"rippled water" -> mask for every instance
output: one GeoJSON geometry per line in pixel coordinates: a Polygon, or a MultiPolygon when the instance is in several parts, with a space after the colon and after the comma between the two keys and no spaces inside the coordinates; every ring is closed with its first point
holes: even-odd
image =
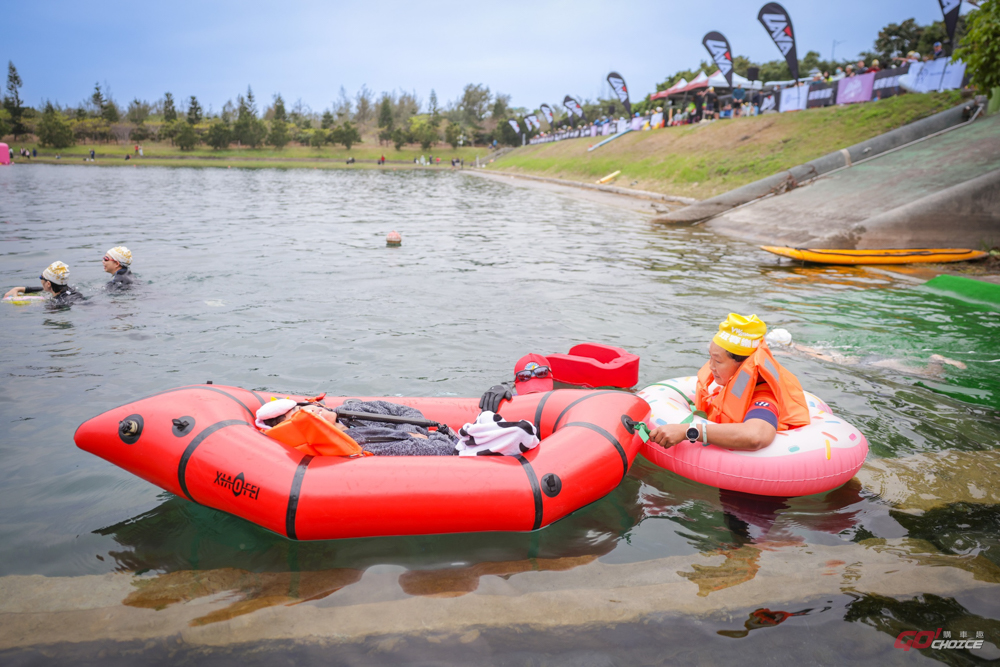
{"type": "Polygon", "coordinates": [[[390,564],[407,568],[398,585],[407,594],[474,589],[481,577],[572,568],[593,561],[621,563],[717,551],[735,559],[760,544],[828,545],[910,537],[941,557],[972,558],[990,582],[1000,564],[1000,507],[996,503],[1000,337],[1000,313],[920,290],[884,274],[849,268],[802,268],[698,228],[656,227],[641,213],[456,173],[19,167],[0,170],[0,284],[36,284],[40,269],[59,258],[89,299],[68,309],[0,304],[0,461],[0,574],[85,575],[119,570],[175,576],[230,567],[267,576],[302,571],[341,573],[318,585],[328,593],[350,585],[372,566],[390,564]],[[691,372],[702,364],[707,339],[728,312],[755,312],[771,326],[788,328],[799,342],[861,357],[866,363],[847,367],[800,357],[782,357],[804,385],[869,435],[873,456],[860,477],[830,494],[782,501],[743,498],[686,481],[641,460],[610,496],[537,533],[388,538],[296,544],[230,516],[173,497],[72,445],[77,424],[111,407],[173,386],[204,381],[301,394],[471,396],[510,376],[514,362],[526,352],[557,352],[587,340],[619,345],[642,356],[641,384],[691,372]],[[107,247],[130,246],[139,285],[129,294],[106,294],[100,260],[107,247]],[[967,363],[967,371],[948,367],[939,378],[920,374],[934,352],[967,363]],[[383,237],[393,228],[403,233],[403,247],[386,248],[383,237]],[[869,363],[887,358],[909,367],[897,371],[869,363]]]}

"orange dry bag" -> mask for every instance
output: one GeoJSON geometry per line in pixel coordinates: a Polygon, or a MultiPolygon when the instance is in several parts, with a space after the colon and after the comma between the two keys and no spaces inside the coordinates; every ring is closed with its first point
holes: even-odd
{"type": "Polygon", "coordinates": [[[266,435],[307,454],[315,456],[367,456],[371,453],[363,451],[358,443],[318,415],[305,410],[298,410],[289,418],[267,431],[266,435]]]}

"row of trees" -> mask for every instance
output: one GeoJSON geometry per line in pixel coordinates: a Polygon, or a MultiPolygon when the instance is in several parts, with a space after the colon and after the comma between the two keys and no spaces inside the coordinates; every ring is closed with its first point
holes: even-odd
{"type": "Polygon", "coordinates": [[[169,91],[154,103],[135,98],[124,107],[115,101],[108,88],[97,83],[89,99],[74,107],[62,107],[48,100],[39,112],[24,105],[19,96],[21,80],[12,61],[9,65],[7,92],[0,115],[0,136],[35,134],[42,145],[63,148],[78,142],[141,142],[151,140],[169,141],[186,150],[202,143],[220,150],[234,144],[252,148],[268,145],[280,149],[293,142],[316,147],[339,143],[349,149],[366,137],[399,150],[406,144],[419,144],[426,150],[443,140],[453,146],[482,144],[504,135],[497,129],[506,127],[506,119],[523,110],[510,108],[508,95],[494,94],[483,84],[468,84],[459,98],[442,107],[433,89],[426,106],[414,92],[385,92],[377,99],[366,85],[351,99],[341,86],[339,98],[320,115],[299,101],[289,110],[280,94],[260,113],[252,89],[227,102],[218,113],[204,107],[193,94],[181,105],[169,91]]]}

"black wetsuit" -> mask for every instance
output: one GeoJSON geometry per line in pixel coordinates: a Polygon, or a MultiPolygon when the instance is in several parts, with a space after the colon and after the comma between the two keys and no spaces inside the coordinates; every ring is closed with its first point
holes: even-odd
{"type": "MultiPolygon", "coordinates": [[[[80,301],[87,300],[82,294],[73,287],[67,287],[66,289],[50,298],[48,302],[51,305],[68,305],[80,301]]],[[[45,290],[39,286],[29,286],[24,289],[25,294],[39,293],[45,290]]]]}
{"type": "Polygon", "coordinates": [[[107,285],[108,289],[117,290],[124,290],[129,288],[134,282],[133,275],[131,272],[129,267],[123,266],[114,274],[111,280],[107,285]]]}

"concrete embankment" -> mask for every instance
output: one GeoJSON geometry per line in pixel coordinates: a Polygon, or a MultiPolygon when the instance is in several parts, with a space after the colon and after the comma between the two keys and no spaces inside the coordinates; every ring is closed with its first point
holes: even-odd
{"type": "Polygon", "coordinates": [[[676,222],[697,222],[768,195],[781,193],[794,188],[800,183],[900,147],[968,121],[977,105],[970,102],[845,148],[834,151],[819,158],[777,173],[664,216],[663,221],[676,222]]]}
{"type": "MultiPolygon", "coordinates": [[[[757,192],[742,188],[725,202],[705,202],[664,216],[673,221],[685,211],[701,207],[701,212],[718,216],[705,223],[710,229],[756,243],[820,248],[987,247],[1000,243],[1000,116],[990,116],[892,151],[917,131],[926,132],[961,117],[961,108],[921,122],[923,128],[910,128],[911,134],[892,132],[871,143],[883,148],[884,153],[858,164],[830,172],[805,185],[748,203],[741,198],[768,193],[758,191],[768,184],[757,185],[757,192]],[[724,206],[727,212],[711,211],[711,206],[724,206]]],[[[852,163],[863,154],[863,143],[848,150],[852,163]]],[[[807,164],[790,175],[798,181],[808,175],[807,164]]],[[[790,176],[782,173],[774,178],[776,184],[790,176]]],[[[822,159],[835,165],[835,154],[822,159]]],[[[697,211],[686,219],[704,217],[697,211]]]]}

